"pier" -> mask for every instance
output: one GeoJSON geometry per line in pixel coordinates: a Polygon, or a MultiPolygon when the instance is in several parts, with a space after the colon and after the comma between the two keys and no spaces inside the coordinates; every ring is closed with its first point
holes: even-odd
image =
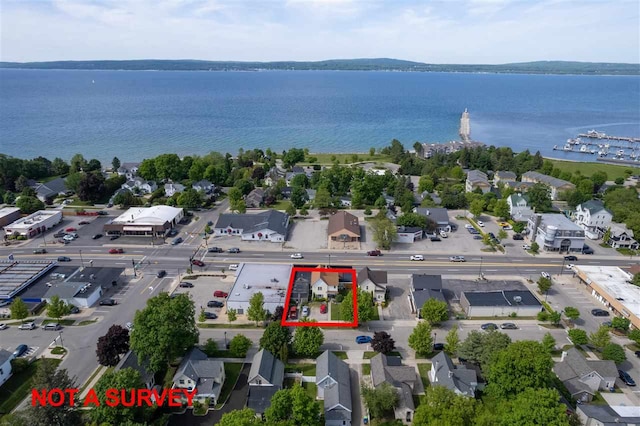
{"type": "Polygon", "coordinates": [[[586,133],[582,133],[577,136],[581,138],[597,139],[614,140],[618,141],[635,142],[640,143],[640,138],[627,137],[621,136],[614,136],[608,135],[603,132],[599,132],[595,130],[591,130],[586,133]]]}
{"type": "Polygon", "coordinates": [[[624,161],[628,164],[640,164],[640,138],[621,136],[613,136],[594,130],[588,132],[579,134],[577,138],[568,139],[565,145],[561,147],[554,145],[553,149],[567,152],[598,155],[598,161],[606,161],[602,159],[608,156],[615,158],[616,162],[624,161]]]}

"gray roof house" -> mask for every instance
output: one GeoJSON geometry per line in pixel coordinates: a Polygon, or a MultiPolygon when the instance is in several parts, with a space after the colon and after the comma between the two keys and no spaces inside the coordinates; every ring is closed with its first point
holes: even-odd
{"type": "Polygon", "coordinates": [[[487,175],[483,172],[479,170],[468,170],[467,176],[465,184],[465,188],[466,192],[472,192],[478,188],[484,193],[490,192],[491,187],[487,175]]]}
{"type": "Polygon", "coordinates": [[[575,185],[572,183],[561,179],[546,175],[534,171],[530,171],[522,174],[521,178],[522,182],[542,183],[548,186],[551,190],[551,200],[557,200],[559,193],[569,190],[575,189],[575,185]]]}
{"type": "Polygon", "coordinates": [[[170,197],[174,195],[174,194],[184,192],[185,188],[185,186],[179,183],[166,183],[164,186],[165,196],[170,197]]]}
{"type": "Polygon", "coordinates": [[[316,359],[316,381],[318,398],[324,400],[325,421],[325,425],[330,426],[350,426],[352,417],[352,406],[351,391],[350,370],[348,365],[331,351],[326,351],[316,359]]]}
{"type": "Polygon", "coordinates": [[[499,187],[498,186],[500,182],[504,183],[509,182],[515,182],[517,177],[516,173],[509,171],[497,171],[494,173],[494,177],[493,182],[495,187],[499,187]]]}
{"type": "Polygon", "coordinates": [[[275,210],[269,210],[261,213],[241,214],[221,214],[218,219],[214,227],[214,234],[217,236],[240,236],[242,240],[249,241],[259,241],[284,242],[287,236],[289,225],[289,215],[285,213],[275,210]]]}
{"type": "Polygon", "coordinates": [[[143,362],[143,367],[139,364],[137,355],[133,351],[129,350],[120,360],[120,361],[115,368],[116,371],[121,370],[126,368],[130,368],[140,373],[141,378],[147,389],[152,389],[155,384],[154,373],[148,369],[148,362],[143,362]]]}
{"type": "Polygon", "coordinates": [[[12,374],[12,369],[11,362],[14,358],[14,354],[4,349],[0,348],[0,386],[6,382],[10,378],[12,374]]]}
{"type": "Polygon", "coordinates": [[[43,202],[46,202],[47,199],[51,199],[55,198],[60,195],[66,195],[71,193],[72,191],[69,190],[66,185],[65,179],[61,178],[57,178],[45,183],[36,183],[32,186],[36,193],[37,198],[43,202]]]}
{"type": "Polygon", "coordinates": [[[451,232],[451,228],[449,220],[448,211],[446,208],[438,208],[430,207],[426,208],[418,207],[414,209],[415,213],[419,214],[426,217],[436,223],[437,229],[443,231],[447,232],[451,232]]]}
{"type": "Polygon", "coordinates": [[[192,183],[192,188],[200,192],[204,192],[205,194],[209,194],[213,192],[216,186],[209,181],[205,179],[192,183]]]}
{"type": "Polygon", "coordinates": [[[262,415],[270,403],[272,397],[278,390],[282,389],[284,374],[284,364],[268,350],[262,349],[254,356],[248,378],[249,391],[248,392],[247,407],[252,409],[258,414],[262,415]]]}
{"type": "Polygon", "coordinates": [[[182,388],[190,390],[197,389],[197,393],[194,399],[203,402],[205,398],[210,398],[210,405],[216,405],[226,377],[223,362],[208,358],[206,354],[197,348],[193,348],[183,359],[173,378],[173,386],[176,388],[182,388]]]}
{"type": "Polygon", "coordinates": [[[411,424],[415,410],[412,394],[422,392],[422,384],[413,366],[402,366],[400,357],[387,356],[383,354],[379,354],[371,359],[371,377],[373,386],[376,388],[387,382],[398,390],[399,401],[398,405],[394,409],[395,418],[400,420],[406,424],[411,424]]]}
{"type": "Polygon", "coordinates": [[[561,361],[555,364],[553,371],[563,383],[567,389],[575,399],[584,402],[591,401],[596,392],[600,390],[607,390],[614,386],[618,373],[616,365],[613,361],[597,360],[587,360],[576,348],[572,348],[567,351],[563,352],[561,361]]]}
{"type": "Polygon", "coordinates": [[[265,196],[265,191],[261,188],[254,188],[249,194],[245,196],[245,202],[247,207],[257,208],[261,206],[264,200],[265,196]]]}
{"type": "Polygon", "coordinates": [[[515,194],[511,194],[507,199],[507,203],[509,206],[510,215],[514,220],[521,221],[526,221],[534,213],[528,202],[528,196],[519,193],[515,194]]]}
{"type": "Polygon", "coordinates": [[[126,162],[121,164],[120,168],[118,168],[117,173],[121,176],[125,176],[129,180],[133,179],[137,174],[140,163],[138,162],[126,162]]]}
{"type": "Polygon", "coordinates": [[[357,274],[357,281],[358,285],[362,290],[373,294],[374,302],[384,302],[387,286],[387,271],[373,271],[367,267],[363,267],[357,274]]]}
{"type": "Polygon", "coordinates": [[[433,298],[440,301],[446,301],[446,300],[442,291],[442,279],[440,275],[413,274],[411,280],[409,299],[412,306],[412,312],[416,314],[417,318],[420,318],[420,311],[425,302],[430,299],[433,298]]]}
{"type": "Polygon", "coordinates": [[[625,224],[619,223],[613,223],[609,228],[610,232],[609,239],[605,242],[609,245],[614,248],[619,248],[638,249],[639,245],[637,241],[634,239],[634,235],[633,231],[627,228],[625,224]]]}
{"type": "Polygon", "coordinates": [[[443,386],[453,391],[457,394],[471,397],[475,397],[475,392],[478,385],[477,375],[475,370],[466,368],[465,366],[454,366],[452,359],[444,352],[442,351],[432,358],[432,365],[429,376],[431,386],[443,386]]]}

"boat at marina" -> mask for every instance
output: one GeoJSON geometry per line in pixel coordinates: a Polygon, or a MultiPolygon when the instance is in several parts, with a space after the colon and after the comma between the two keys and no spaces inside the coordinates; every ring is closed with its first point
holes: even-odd
{"type": "Polygon", "coordinates": [[[573,150],[573,146],[569,143],[568,143],[564,145],[563,150],[566,151],[571,151],[573,150]]]}

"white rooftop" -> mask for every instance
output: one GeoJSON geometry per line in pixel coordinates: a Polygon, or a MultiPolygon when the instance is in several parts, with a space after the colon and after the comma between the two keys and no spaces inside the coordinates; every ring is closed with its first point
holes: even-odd
{"type": "Polygon", "coordinates": [[[53,216],[58,215],[62,215],[61,210],[40,210],[26,217],[17,220],[11,224],[6,226],[13,230],[20,229],[24,228],[27,229],[39,224],[53,216]]]}
{"type": "Polygon", "coordinates": [[[254,293],[260,292],[263,294],[265,303],[273,303],[284,304],[291,274],[292,265],[244,263],[240,265],[234,285],[228,297],[228,302],[245,302],[249,300],[254,293]]]}
{"type": "Polygon", "coordinates": [[[575,269],[580,270],[586,276],[588,285],[592,282],[605,291],[613,298],[619,301],[625,308],[630,313],[640,318],[640,287],[634,285],[627,282],[632,279],[632,276],[620,268],[611,266],[592,266],[576,265],[575,269]]]}
{"type": "Polygon", "coordinates": [[[3,217],[13,213],[20,210],[19,208],[15,207],[3,207],[5,208],[0,208],[0,217],[3,217]]]}
{"type": "Polygon", "coordinates": [[[544,213],[546,214],[541,214],[542,218],[541,227],[551,226],[555,226],[558,230],[565,231],[569,231],[573,230],[578,231],[582,231],[583,229],[572,221],[562,214],[548,214],[544,213]]]}
{"type": "Polygon", "coordinates": [[[616,413],[622,417],[640,417],[640,407],[632,401],[628,395],[619,393],[614,393],[602,392],[601,394],[603,398],[608,404],[616,413]]]}
{"type": "Polygon", "coordinates": [[[175,219],[182,211],[182,209],[163,205],[158,205],[146,208],[142,207],[131,207],[121,215],[114,219],[110,223],[117,224],[148,225],[162,225],[167,222],[175,219]]]}

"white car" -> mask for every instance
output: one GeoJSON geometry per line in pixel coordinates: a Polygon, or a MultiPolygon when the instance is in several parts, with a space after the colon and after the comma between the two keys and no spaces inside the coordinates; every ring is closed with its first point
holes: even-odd
{"type": "Polygon", "coordinates": [[[303,259],[303,255],[300,253],[295,253],[290,256],[293,259],[303,259]]]}
{"type": "Polygon", "coordinates": [[[452,256],[448,259],[452,262],[466,262],[466,260],[464,256],[452,256]]]}
{"type": "Polygon", "coordinates": [[[572,270],[575,266],[574,264],[567,264],[566,267],[566,269],[572,270]]]}
{"type": "Polygon", "coordinates": [[[525,250],[530,250],[531,248],[531,246],[527,244],[525,244],[521,247],[525,250]]]}
{"type": "Polygon", "coordinates": [[[548,273],[543,271],[542,273],[541,271],[541,276],[548,279],[551,279],[550,273],[549,275],[548,273]]]}
{"type": "Polygon", "coordinates": [[[465,228],[469,229],[473,229],[474,227],[470,224],[465,224],[465,228]]]}
{"type": "Polygon", "coordinates": [[[232,271],[236,271],[238,269],[239,265],[237,264],[230,264],[229,266],[229,270],[232,271]]]}
{"type": "Polygon", "coordinates": [[[479,225],[477,226],[483,227],[485,226],[483,221],[479,220],[475,222],[479,225]]]}
{"type": "Polygon", "coordinates": [[[4,323],[0,323],[0,330],[3,330],[8,328],[8,326],[4,323]]]}
{"type": "Polygon", "coordinates": [[[309,307],[307,306],[303,306],[302,309],[302,317],[308,317],[310,312],[309,311],[309,307]]]}
{"type": "Polygon", "coordinates": [[[134,327],[132,322],[127,322],[125,326],[127,330],[132,331],[134,327]]]}
{"type": "Polygon", "coordinates": [[[411,257],[410,255],[410,260],[413,261],[422,261],[424,260],[424,256],[422,255],[412,255],[411,257]]]}
{"type": "Polygon", "coordinates": [[[448,236],[446,232],[442,231],[439,232],[441,233],[439,233],[442,238],[447,238],[448,236]]]}

